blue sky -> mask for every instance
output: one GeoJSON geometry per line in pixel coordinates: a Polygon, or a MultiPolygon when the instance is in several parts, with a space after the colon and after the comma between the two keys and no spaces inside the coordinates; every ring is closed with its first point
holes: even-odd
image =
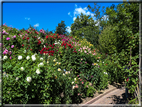
{"type": "MultiPolygon", "coordinates": [[[[82,13],[84,14],[93,16],[94,13],[93,13],[85,8],[89,5],[92,7],[94,7],[94,3],[3,3],[3,25],[5,22],[7,26],[13,25],[11,26],[14,28],[21,29],[23,28],[28,29],[30,24],[34,27],[35,27],[39,30],[43,28],[45,30],[51,31],[56,29],[56,27],[61,21],[65,21],[66,27],[68,28],[67,31],[70,32],[70,28],[72,23],[73,23],[75,18],[82,13]]],[[[113,4],[117,5],[120,3],[98,3],[96,4],[102,7],[102,6],[109,7],[113,4]]],[[[94,16],[93,19],[95,20],[94,16]]]]}

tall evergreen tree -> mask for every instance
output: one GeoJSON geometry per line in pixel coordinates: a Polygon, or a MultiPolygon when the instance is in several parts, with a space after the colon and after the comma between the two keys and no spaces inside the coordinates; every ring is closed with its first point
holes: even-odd
{"type": "Polygon", "coordinates": [[[66,26],[63,20],[62,22],[61,20],[61,24],[60,22],[56,28],[55,34],[56,33],[65,35],[67,31],[66,30],[67,27],[66,26]]]}

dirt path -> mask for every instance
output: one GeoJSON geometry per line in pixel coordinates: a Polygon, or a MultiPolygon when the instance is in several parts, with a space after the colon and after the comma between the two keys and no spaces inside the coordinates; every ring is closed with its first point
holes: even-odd
{"type": "Polygon", "coordinates": [[[127,104],[126,98],[125,95],[125,88],[124,87],[120,89],[115,89],[115,90],[105,95],[93,103],[91,104],[127,104]]]}
{"type": "Polygon", "coordinates": [[[125,94],[125,89],[124,85],[116,84],[112,85],[110,85],[109,84],[108,89],[103,90],[100,92],[95,93],[93,98],[88,98],[88,97],[85,99],[82,100],[84,101],[80,104],[127,104],[127,102],[125,94]]]}

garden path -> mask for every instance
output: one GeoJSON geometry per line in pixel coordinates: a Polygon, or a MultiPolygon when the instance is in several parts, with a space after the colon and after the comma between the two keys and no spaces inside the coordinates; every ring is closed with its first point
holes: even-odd
{"type": "Polygon", "coordinates": [[[93,98],[89,100],[89,97],[88,99],[87,97],[88,101],[83,100],[83,103],[81,104],[127,104],[126,96],[125,93],[125,89],[124,85],[120,85],[116,84],[114,85],[110,85],[109,84],[108,89],[103,90],[99,93],[94,94],[94,98],[93,98]]]}

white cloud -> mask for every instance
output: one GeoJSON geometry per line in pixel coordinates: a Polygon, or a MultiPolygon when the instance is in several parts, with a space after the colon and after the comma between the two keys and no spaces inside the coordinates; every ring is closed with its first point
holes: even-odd
{"type": "Polygon", "coordinates": [[[71,17],[72,17],[70,12],[67,14],[71,17]]]}
{"type": "Polygon", "coordinates": [[[76,17],[75,18],[74,16],[73,21],[75,21],[76,17]]]}
{"type": "Polygon", "coordinates": [[[30,18],[25,17],[26,20],[30,20],[30,18]]]}
{"type": "Polygon", "coordinates": [[[79,14],[80,16],[82,12],[84,15],[90,15],[93,19],[93,20],[97,19],[94,17],[94,13],[91,13],[88,9],[87,7],[82,8],[82,7],[77,8],[77,5],[75,3],[75,7],[73,21],[74,21],[79,14]]]}
{"type": "Polygon", "coordinates": [[[70,26],[67,26],[66,31],[67,29],[67,33],[68,31],[70,34],[71,30],[70,26]]]}
{"type": "Polygon", "coordinates": [[[38,23],[33,26],[35,27],[39,27],[39,23],[38,23]]]}

